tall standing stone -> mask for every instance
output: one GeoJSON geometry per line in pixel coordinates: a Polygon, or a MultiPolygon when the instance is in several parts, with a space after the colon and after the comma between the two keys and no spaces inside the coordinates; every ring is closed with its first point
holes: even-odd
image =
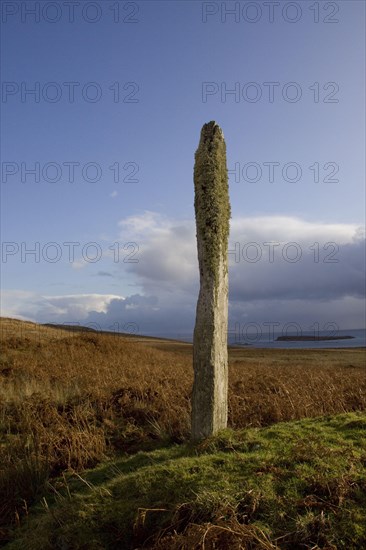
{"type": "Polygon", "coordinates": [[[204,125],[201,131],[200,141],[195,157],[194,176],[197,243],[200,278],[200,290],[197,305],[193,347],[194,381],[192,399],[192,439],[200,439],[213,434],[227,426],[228,363],[227,344],[228,312],[228,263],[227,258],[230,214],[231,214],[228,187],[228,178],[226,158],[226,146],[221,128],[213,121],[204,125]]]}

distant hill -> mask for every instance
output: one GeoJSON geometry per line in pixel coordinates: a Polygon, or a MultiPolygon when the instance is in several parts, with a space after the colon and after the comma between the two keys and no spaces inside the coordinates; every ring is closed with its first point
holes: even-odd
{"type": "Polygon", "coordinates": [[[81,325],[77,325],[56,323],[36,323],[31,321],[27,321],[6,317],[0,317],[0,334],[4,336],[9,335],[13,336],[16,335],[33,338],[37,333],[37,337],[44,339],[50,336],[55,337],[64,337],[71,332],[79,334],[88,333],[99,335],[110,335],[129,339],[133,339],[136,341],[176,343],[187,345],[192,345],[188,343],[177,339],[142,335],[124,332],[120,332],[104,330],[99,330],[81,325]]]}

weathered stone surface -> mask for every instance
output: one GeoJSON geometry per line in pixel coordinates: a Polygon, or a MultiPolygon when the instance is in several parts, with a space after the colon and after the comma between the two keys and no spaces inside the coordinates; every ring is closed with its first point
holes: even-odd
{"type": "Polygon", "coordinates": [[[196,225],[198,257],[200,273],[200,290],[197,304],[193,351],[194,381],[192,399],[192,439],[200,439],[213,434],[227,426],[228,361],[227,352],[228,303],[228,266],[227,257],[230,211],[226,154],[226,147],[222,130],[214,121],[203,125],[199,146],[196,152],[194,172],[196,225]]]}

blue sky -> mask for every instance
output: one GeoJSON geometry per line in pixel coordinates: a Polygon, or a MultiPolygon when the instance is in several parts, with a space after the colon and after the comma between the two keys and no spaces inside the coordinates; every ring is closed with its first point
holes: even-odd
{"type": "Polygon", "coordinates": [[[215,119],[224,131],[227,145],[232,213],[231,250],[239,245],[240,261],[231,253],[230,321],[265,323],[269,318],[284,323],[296,320],[305,329],[313,323],[335,322],[346,328],[364,326],[365,125],[365,2],[272,2],[273,22],[266,2],[200,2],[196,1],[80,2],[74,5],[74,21],[70,21],[70,6],[62,2],[2,2],[1,194],[2,198],[2,314],[48,322],[97,322],[104,327],[114,323],[136,322],[141,333],[174,333],[192,331],[198,284],[195,246],[192,172],[201,125],[215,119]],[[261,259],[253,263],[246,244],[257,243],[250,251],[260,251],[261,259]],[[296,262],[286,257],[287,251],[297,253],[296,242],[302,257],[296,262]],[[273,263],[265,242],[277,242],[273,263]],[[39,166],[39,182],[26,170],[39,166]],[[77,243],[74,257],[69,262],[70,242],[77,243]],[[23,252],[39,246],[39,258],[23,252]],[[38,88],[39,97],[24,91],[38,88]],[[26,11],[40,9],[36,16],[26,11]],[[119,242],[119,259],[114,255],[119,242]],[[274,181],[268,181],[271,168],[274,181]]]}

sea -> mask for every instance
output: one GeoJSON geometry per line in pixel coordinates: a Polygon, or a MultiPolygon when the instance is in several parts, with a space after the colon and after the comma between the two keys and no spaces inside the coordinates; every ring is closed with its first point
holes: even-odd
{"type": "MultiPolygon", "coordinates": [[[[228,334],[228,346],[238,346],[258,348],[289,349],[304,349],[351,348],[366,347],[366,329],[347,329],[343,330],[337,328],[337,330],[321,331],[301,331],[301,336],[317,336],[321,337],[338,336],[352,336],[353,338],[349,339],[314,341],[277,341],[278,336],[298,336],[299,332],[286,331],[286,333],[261,330],[254,333],[248,333],[244,334],[239,332],[234,333],[228,334]]],[[[180,334],[170,335],[165,334],[164,337],[171,338],[192,343],[192,337],[182,333],[180,334]]]]}
{"type": "MultiPolygon", "coordinates": [[[[366,347],[366,329],[355,329],[351,330],[339,330],[331,333],[332,336],[352,336],[353,338],[349,339],[314,341],[277,341],[277,337],[283,336],[283,332],[278,333],[254,334],[241,335],[239,338],[235,335],[228,338],[228,344],[238,346],[249,346],[257,348],[292,349],[310,349],[343,348],[347,348],[366,347]]],[[[329,337],[331,331],[317,331],[315,336],[324,337],[329,337]]],[[[314,331],[302,331],[301,336],[314,336],[314,331]]],[[[298,336],[299,333],[288,331],[285,336],[298,336]]]]}

